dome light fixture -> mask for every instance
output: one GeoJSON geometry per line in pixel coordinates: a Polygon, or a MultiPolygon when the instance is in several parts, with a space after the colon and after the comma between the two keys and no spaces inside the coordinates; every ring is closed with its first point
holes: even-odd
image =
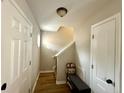
{"type": "Polygon", "coordinates": [[[63,17],[67,14],[68,10],[67,9],[63,7],[59,7],[56,11],[59,16],[62,17],[63,17]]]}

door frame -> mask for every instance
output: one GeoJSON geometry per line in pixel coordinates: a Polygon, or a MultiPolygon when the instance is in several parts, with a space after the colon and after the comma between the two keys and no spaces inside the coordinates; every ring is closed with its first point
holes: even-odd
{"type": "MultiPolygon", "coordinates": [[[[116,36],[114,37],[116,37],[116,41],[115,42],[116,45],[115,48],[116,46],[115,51],[116,53],[114,54],[116,55],[115,58],[115,93],[121,93],[121,71],[122,73],[121,69],[122,59],[121,61],[122,55],[122,51],[121,53],[122,49],[122,45],[121,47],[122,43],[122,38],[121,23],[121,13],[118,13],[106,19],[91,26],[91,38],[90,36],[91,40],[91,49],[90,47],[91,52],[89,53],[91,53],[90,60],[90,86],[92,91],[93,87],[93,81],[92,83],[93,79],[93,64],[94,64],[92,60],[93,60],[93,54],[92,47],[93,49],[92,43],[93,45],[92,39],[93,33],[94,35],[93,31],[94,27],[98,26],[104,23],[109,21],[110,20],[115,19],[116,23],[116,28],[115,26],[116,30],[116,33],[115,31],[116,36]]],[[[93,91],[91,92],[93,93],[93,91]]]]}
{"type": "MultiPolygon", "coordinates": [[[[32,42],[33,25],[32,23],[21,8],[17,3],[15,0],[8,0],[8,2],[10,2],[17,10],[20,14],[27,22],[30,25],[31,28],[30,27],[31,31],[30,31],[30,39],[33,44],[33,42],[32,42]]],[[[31,71],[32,71],[32,57],[30,61],[31,61],[31,66],[29,61],[29,69],[30,69],[30,72],[29,73],[30,73],[30,75],[31,75],[31,71]]],[[[29,90],[31,93],[32,89],[31,89],[31,84],[33,83],[31,82],[31,78],[30,78],[30,81],[29,81],[29,87],[30,87],[30,90],[29,90]]],[[[32,51],[31,51],[31,56],[32,56],[32,51]]],[[[33,45],[32,46],[33,47],[33,45]]],[[[4,2],[4,1],[3,1],[4,2]]],[[[31,76],[30,76],[31,77],[31,76]]]]}

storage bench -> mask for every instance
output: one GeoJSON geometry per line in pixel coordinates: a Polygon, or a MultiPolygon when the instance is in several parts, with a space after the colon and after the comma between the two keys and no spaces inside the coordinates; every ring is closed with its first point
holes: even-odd
{"type": "Polygon", "coordinates": [[[85,83],[76,75],[68,75],[67,79],[67,83],[69,86],[72,92],[73,93],[91,93],[91,90],[86,83],[85,83]]]}

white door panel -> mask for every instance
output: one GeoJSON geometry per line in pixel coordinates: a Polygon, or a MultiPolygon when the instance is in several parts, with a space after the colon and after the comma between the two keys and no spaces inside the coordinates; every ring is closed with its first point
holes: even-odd
{"type": "Polygon", "coordinates": [[[115,93],[114,90],[115,86],[114,88],[115,78],[115,71],[114,73],[115,69],[115,37],[116,39],[115,34],[116,29],[115,26],[115,19],[112,19],[99,25],[93,28],[94,39],[92,41],[93,51],[92,49],[93,53],[93,62],[94,66],[93,73],[93,88],[95,93],[115,93]],[[107,83],[106,79],[107,81],[109,78],[112,82],[112,84],[107,83]]]}
{"type": "Polygon", "coordinates": [[[32,44],[31,42],[32,40],[30,36],[31,32],[31,25],[24,17],[14,5],[11,1],[12,0],[4,0],[2,3],[2,40],[2,64],[1,62],[2,68],[1,67],[2,73],[2,78],[1,83],[7,83],[7,87],[6,91],[2,91],[2,93],[29,93],[31,78],[30,80],[31,69],[31,65],[29,65],[29,63],[31,60],[31,50],[32,44]]]}
{"type": "Polygon", "coordinates": [[[20,59],[21,55],[21,40],[17,40],[19,39],[15,40],[13,40],[15,39],[11,40],[11,81],[14,82],[20,75],[20,68],[19,70],[20,66],[20,61],[21,57],[20,59]]]}

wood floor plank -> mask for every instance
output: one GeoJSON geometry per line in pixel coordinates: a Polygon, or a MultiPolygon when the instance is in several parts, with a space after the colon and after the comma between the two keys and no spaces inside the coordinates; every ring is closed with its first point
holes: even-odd
{"type": "Polygon", "coordinates": [[[36,85],[36,87],[34,93],[71,93],[67,85],[65,84],[60,85],[56,85],[55,81],[56,81],[53,73],[42,73],[44,74],[40,74],[38,81],[36,85]]]}

